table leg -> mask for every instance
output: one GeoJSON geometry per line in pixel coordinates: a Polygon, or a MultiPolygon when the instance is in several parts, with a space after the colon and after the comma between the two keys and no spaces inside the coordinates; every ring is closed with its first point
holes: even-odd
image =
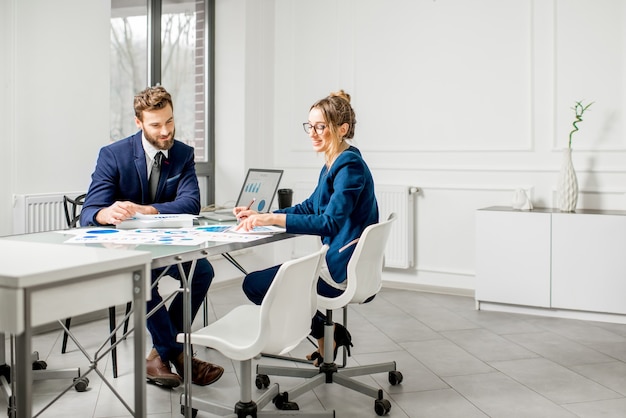
{"type": "Polygon", "coordinates": [[[133,295],[134,317],[134,354],[135,376],[135,411],[134,417],[145,417],[147,414],[146,391],[146,377],[145,356],[146,334],[145,328],[146,308],[146,269],[140,270],[133,273],[133,295]]]}
{"type": "Polygon", "coordinates": [[[192,396],[191,391],[192,356],[190,338],[192,321],[191,314],[191,295],[190,282],[193,277],[197,261],[195,258],[191,264],[188,276],[185,273],[182,264],[178,264],[180,275],[182,279],[183,293],[183,307],[184,341],[184,401],[184,414],[185,418],[192,418],[192,409],[191,400],[192,396]]]}
{"type": "Polygon", "coordinates": [[[31,305],[30,300],[31,292],[26,288],[23,293],[24,313],[24,332],[15,336],[16,345],[15,356],[16,360],[14,377],[16,377],[15,387],[16,392],[15,395],[18,418],[30,418],[32,415],[32,376],[31,353],[31,339],[32,335],[31,318],[31,305]]]}

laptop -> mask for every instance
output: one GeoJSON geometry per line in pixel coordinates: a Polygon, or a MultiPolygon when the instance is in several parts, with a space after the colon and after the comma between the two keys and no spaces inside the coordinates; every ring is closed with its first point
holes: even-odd
{"type": "MultiPolygon", "coordinates": [[[[263,169],[251,168],[248,171],[239,193],[235,207],[252,205],[250,208],[260,213],[265,213],[269,212],[279,186],[280,181],[283,174],[283,170],[271,169],[263,169]]],[[[201,212],[200,216],[206,219],[212,220],[220,222],[237,220],[235,216],[232,212],[233,207],[226,209],[222,209],[212,212],[201,212]]]]}

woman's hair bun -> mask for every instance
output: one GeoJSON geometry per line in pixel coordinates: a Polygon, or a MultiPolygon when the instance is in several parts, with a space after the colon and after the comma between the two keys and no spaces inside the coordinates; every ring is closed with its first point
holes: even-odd
{"type": "Polygon", "coordinates": [[[342,89],[341,90],[333,92],[330,93],[329,97],[338,97],[342,98],[348,102],[349,104],[351,100],[351,96],[342,89]]]}

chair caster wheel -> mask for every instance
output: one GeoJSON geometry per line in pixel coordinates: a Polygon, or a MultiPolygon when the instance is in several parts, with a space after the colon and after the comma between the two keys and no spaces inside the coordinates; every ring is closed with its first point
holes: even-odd
{"type": "Polygon", "coordinates": [[[74,387],[74,389],[78,392],[84,392],[86,391],[89,384],[89,379],[85,377],[78,377],[73,379],[74,387]]]}
{"type": "Polygon", "coordinates": [[[374,408],[377,415],[380,416],[386,415],[390,410],[391,409],[391,405],[389,401],[385,399],[378,399],[380,400],[375,400],[375,403],[374,408]]]}
{"type": "Polygon", "coordinates": [[[47,364],[45,361],[41,360],[37,360],[32,363],[32,370],[44,370],[47,368],[47,364]]]}
{"type": "MultiPolygon", "coordinates": [[[[196,417],[198,413],[198,409],[193,408],[191,409],[192,413],[192,415],[191,413],[192,418],[196,418],[196,417]]],[[[185,415],[185,408],[187,408],[183,405],[182,404],[180,408],[181,412],[181,415],[185,415]]]]}
{"type": "Polygon", "coordinates": [[[299,410],[299,405],[295,402],[290,402],[288,399],[288,392],[284,392],[280,393],[273,398],[273,402],[278,409],[283,410],[299,410]]]}
{"type": "Polygon", "coordinates": [[[262,374],[258,374],[255,380],[255,384],[258,390],[259,389],[268,388],[270,383],[270,379],[269,379],[268,375],[262,374]]]}
{"type": "Polygon", "coordinates": [[[390,371],[389,374],[388,379],[390,384],[392,385],[396,385],[400,384],[403,380],[403,376],[401,372],[399,371],[390,371]]]}

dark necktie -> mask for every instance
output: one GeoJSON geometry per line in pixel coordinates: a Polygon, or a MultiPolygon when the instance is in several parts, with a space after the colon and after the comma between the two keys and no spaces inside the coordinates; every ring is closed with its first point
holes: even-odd
{"type": "Polygon", "coordinates": [[[155,202],[156,193],[161,171],[161,164],[163,153],[159,151],[155,156],[154,159],[149,180],[150,194],[150,198],[151,202],[155,202]]]}

